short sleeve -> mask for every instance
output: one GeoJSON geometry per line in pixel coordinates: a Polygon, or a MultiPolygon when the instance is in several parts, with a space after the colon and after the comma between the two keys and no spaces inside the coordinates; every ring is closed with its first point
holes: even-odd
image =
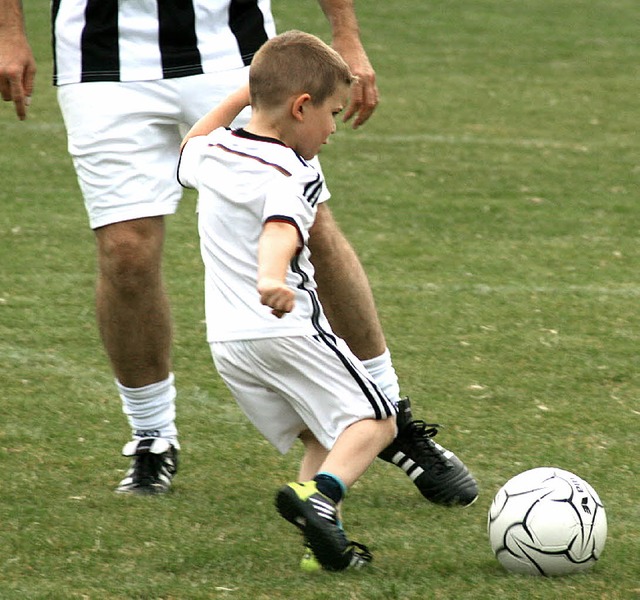
{"type": "Polygon", "coordinates": [[[182,150],[178,164],[177,175],[178,182],[184,187],[191,188],[196,188],[198,184],[197,177],[198,167],[202,159],[203,153],[208,144],[207,136],[197,136],[188,140],[182,150]]]}

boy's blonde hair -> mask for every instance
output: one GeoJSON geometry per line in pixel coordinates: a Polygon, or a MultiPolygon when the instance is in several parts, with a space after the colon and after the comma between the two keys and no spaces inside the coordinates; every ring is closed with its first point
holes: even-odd
{"type": "Polygon", "coordinates": [[[350,86],[354,78],[348,66],[338,53],[314,35],[292,29],[267,41],[254,56],[250,69],[250,85],[251,105],[257,108],[272,108],[280,105],[291,95],[307,93],[311,96],[311,103],[315,105],[322,104],[342,84],[350,86]]]}

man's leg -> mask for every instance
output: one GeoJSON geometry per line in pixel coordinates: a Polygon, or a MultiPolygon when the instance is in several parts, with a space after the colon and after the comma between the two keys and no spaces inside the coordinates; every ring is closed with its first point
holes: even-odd
{"type": "Polygon", "coordinates": [[[175,468],[177,445],[174,421],[175,387],[170,367],[171,324],[169,307],[162,280],[161,267],[164,230],[163,215],[174,214],[181,197],[181,189],[175,177],[180,135],[179,122],[181,98],[191,98],[192,94],[182,95],[178,84],[191,78],[175,80],[136,82],[90,82],[58,86],[57,93],[68,136],[68,148],[73,161],[91,227],[96,235],[98,272],[96,291],[97,320],[104,346],[115,375],[124,410],[133,431],[134,440],[125,446],[123,453],[132,458],[132,467],[117,491],[141,493],[167,491],[175,468]]]}
{"type": "Polygon", "coordinates": [[[378,316],[372,292],[365,272],[353,248],[339,228],[326,203],[322,203],[319,207],[315,222],[310,233],[309,245],[316,275],[321,303],[335,333],[346,340],[352,352],[361,360],[371,359],[382,355],[386,349],[386,340],[378,316]]]}
{"type": "Polygon", "coordinates": [[[353,248],[339,228],[327,206],[325,202],[319,207],[314,225],[310,233],[309,245],[321,302],[334,331],[347,342],[352,351],[363,363],[376,382],[389,398],[399,403],[398,436],[391,445],[380,454],[380,458],[396,465],[408,475],[425,498],[441,505],[470,505],[478,496],[477,484],[465,466],[455,455],[432,440],[437,427],[413,420],[409,399],[401,399],[398,381],[386,343],[367,276],[353,248]]]}
{"type": "Polygon", "coordinates": [[[162,277],[162,253],[164,238],[164,217],[151,217],[112,224],[95,230],[98,258],[98,277],[96,291],[97,319],[102,340],[116,377],[124,411],[132,428],[134,440],[125,446],[123,453],[133,458],[131,468],[118,487],[118,492],[146,494],[167,492],[177,467],[177,431],[175,425],[175,388],[170,370],[171,332],[170,308],[162,277]]]}
{"type": "Polygon", "coordinates": [[[138,388],[167,379],[170,371],[171,321],[169,304],[163,283],[161,270],[164,235],[163,217],[154,217],[116,223],[95,230],[98,258],[98,275],[96,293],[97,317],[101,336],[115,375],[119,382],[130,388],[138,388]]]}

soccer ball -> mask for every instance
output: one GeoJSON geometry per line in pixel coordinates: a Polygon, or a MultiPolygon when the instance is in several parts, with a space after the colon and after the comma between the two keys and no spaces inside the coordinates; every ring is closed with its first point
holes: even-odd
{"type": "Polygon", "coordinates": [[[607,533],[607,522],[604,508],[597,493],[587,482],[570,472],[558,468],[540,467],[523,472],[509,480],[497,493],[489,510],[487,527],[492,550],[502,565],[512,573],[552,576],[577,573],[589,569],[598,559],[604,547],[607,533]]]}

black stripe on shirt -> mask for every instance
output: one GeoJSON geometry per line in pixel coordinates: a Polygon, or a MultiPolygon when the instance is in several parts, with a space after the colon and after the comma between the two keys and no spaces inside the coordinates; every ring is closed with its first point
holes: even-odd
{"type": "Polygon", "coordinates": [[[322,190],[322,186],[323,182],[321,178],[319,172],[315,179],[305,185],[304,190],[304,195],[307,200],[312,207],[315,207],[320,197],[320,193],[322,190]]]}
{"type": "Polygon", "coordinates": [[[51,7],[51,20],[52,42],[53,66],[53,84],[56,85],[57,83],[57,70],[56,47],[55,23],[58,13],[60,4],[60,0],[52,0],[51,7]]]}
{"type": "Polygon", "coordinates": [[[214,147],[230,153],[239,156],[251,159],[257,161],[263,165],[271,167],[275,169],[285,176],[290,178],[291,173],[284,168],[277,164],[269,162],[265,160],[258,156],[253,155],[229,148],[220,143],[215,144],[209,144],[209,147],[214,147]]]}
{"type": "Polygon", "coordinates": [[[85,11],[85,25],[81,38],[82,82],[101,81],[119,81],[118,12],[118,0],[88,0],[85,11]]]}
{"type": "Polygon", "coordinates": [[[267,41],[268,37],[264,25],[264,17],[258,6],[257,0],[232,0],[229,7],[229,26],[237,40],[238,48],[245,66],[250,64],[254,55],[263,43],[267,41]]]}
{"type": "Polygon", "coordinates": [[[158,0],[159,42],[163,72],[163,78],[171,78],[202,74],[203,70],[200,52],[198,48],[195,26],[195,14],[192,2],[175,2],[175,0],[158,0]]]}

